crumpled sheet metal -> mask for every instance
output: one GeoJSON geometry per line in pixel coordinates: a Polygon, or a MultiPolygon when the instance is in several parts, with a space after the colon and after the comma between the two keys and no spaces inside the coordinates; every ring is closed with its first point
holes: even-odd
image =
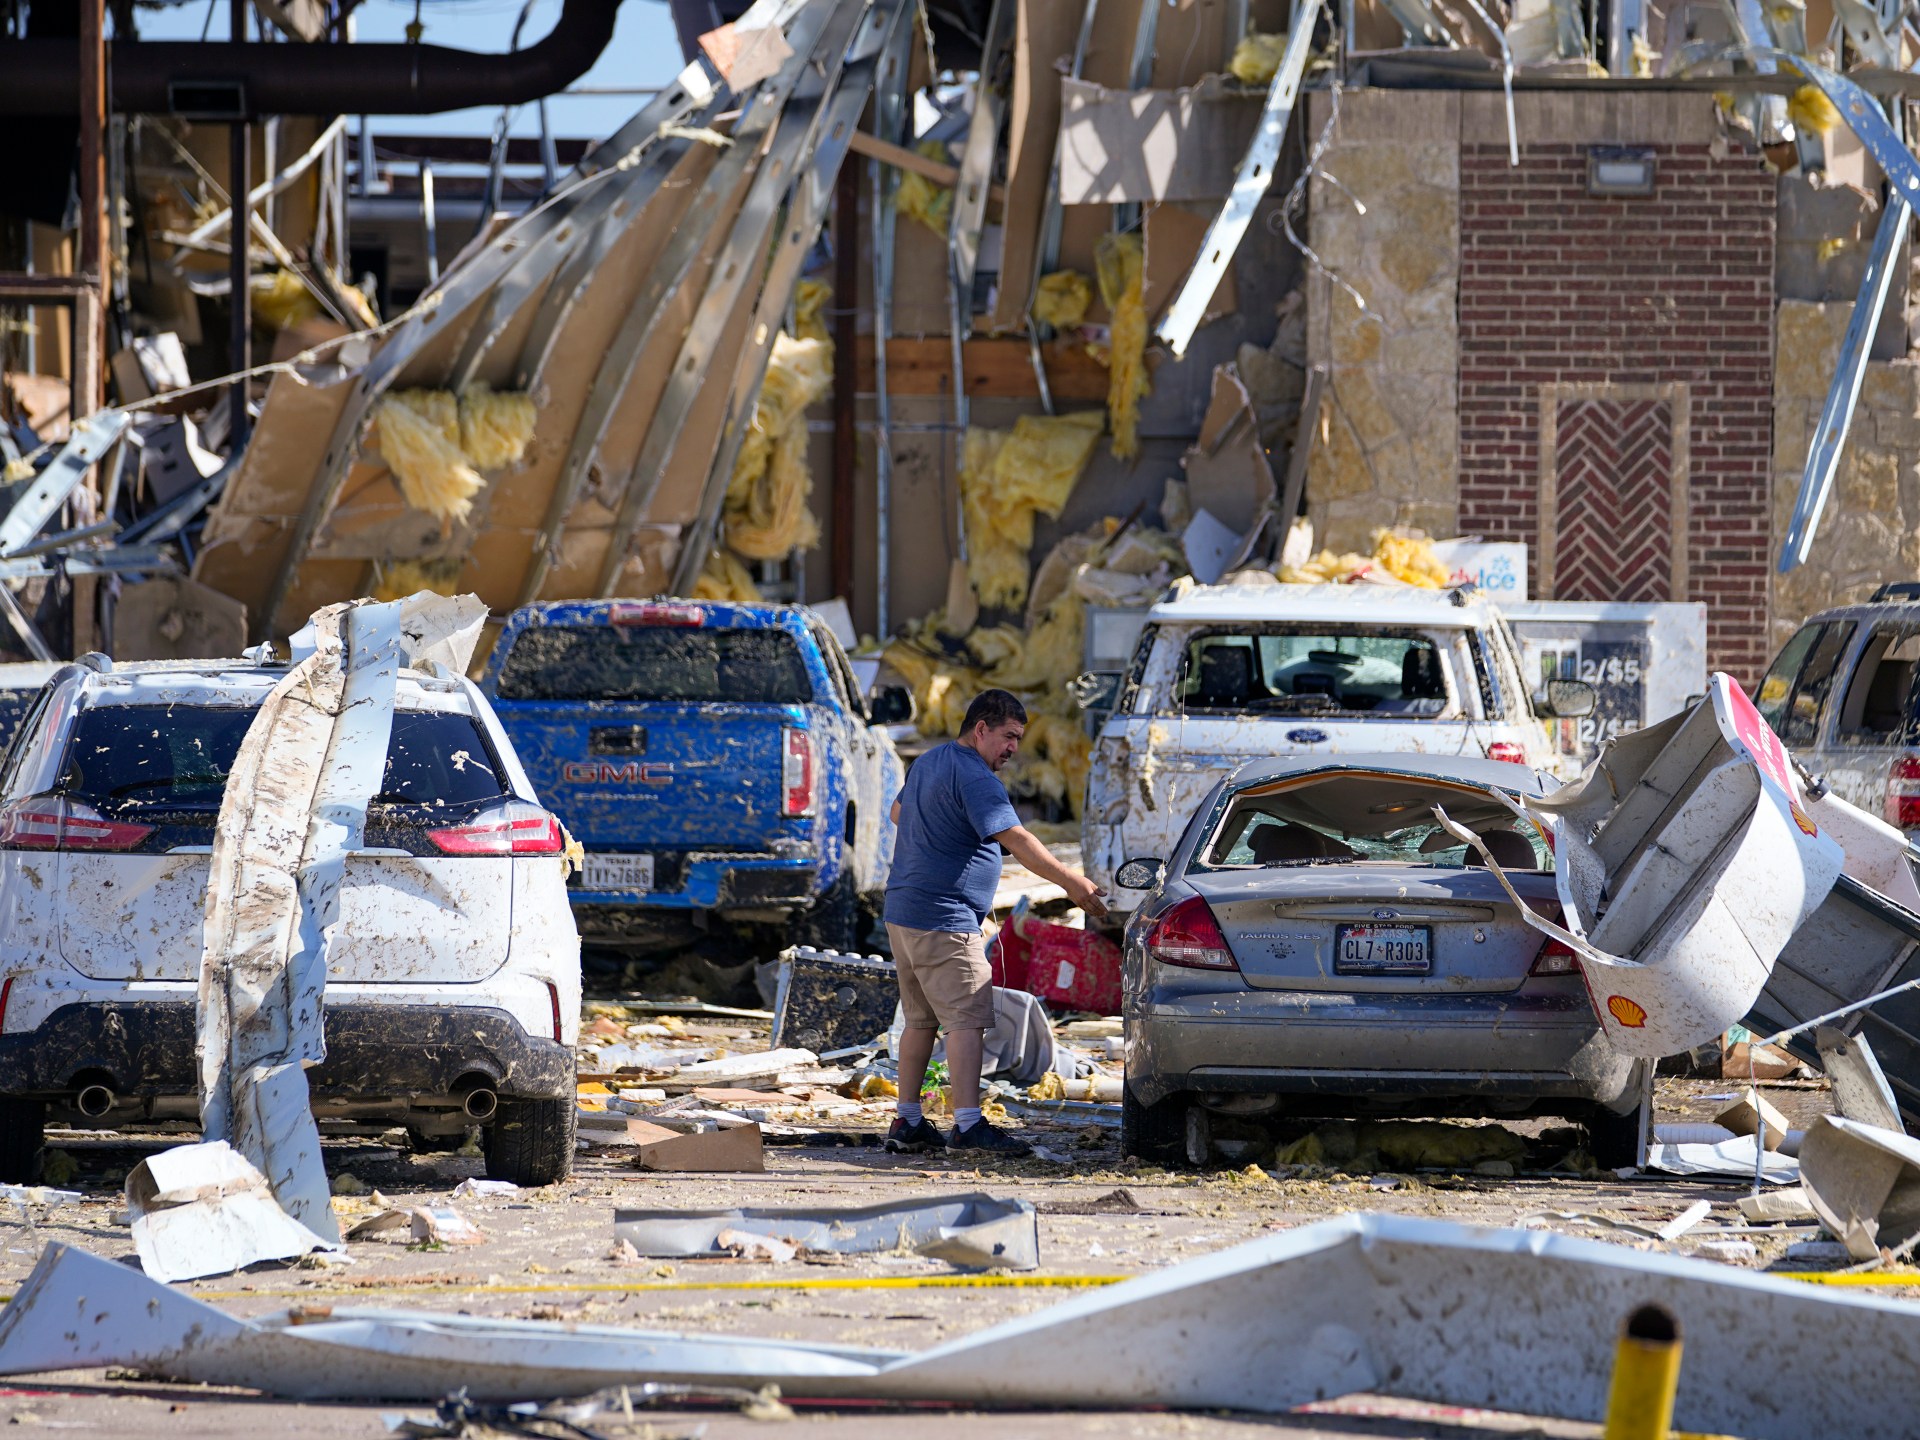
{"type": "Polygon", "coordinates": [[[384,604],[360,602],[324,607],[293,640],[295,663],[263,703],[239,749],[217,821],[210,870],[197,1025],[202,1123],[207,1140],[226,1140],[265,1175],[274,1197],[291,1217],[329,1245],[339,1243],[304,1071],[325,1059],[323,1020],[327,937],[338,916],[346,853],[361,842],[368,804],[384,773],[398,669],[404,664],[459,662],[469,658],[487,611],[478,600],[423,594],[384,604]]]}
{"type": "Polygon", "coordinates": [[[934,1256],[968,1268],[1035,1269],[1039,1264],[1037,1214],[1029,1201],[997,1198],[984,1193],[969,1193],[949,1198],[931,1198],[858,1207],[745,1207],[723,1210],[620,1210],[615,1215],[615,1237],[627,1240],[641,1255],[661,1257],[726,1254],[718,1236],[728,1231],[775,1237],[814,1252],[857,1253],[940,1250],[934,1256]]]}
{"type": "Polygon", "coordinates": [[[237,1319],[101,1258],[53,1244],[0,1318],[0,1374],[123,1365],[197,1382],[244,1385],[295,1398],[430,1400],[464,1385],[472,1399],[545,1399],[645,1381],[781,1386],[789,1396],[1087,1408],[1225,1408],[1269,1413],[1356,1392],[1594,1422],[1604,1416],[1619,1321],[1640,1304],[1662,1303],[1680,1318],[1688,1349],[1673,1423],[1684,1430],[1739,1434],[1757,1440],[1835,1433],[1866,1440],[1904,1436],[1920,1397],[1920,1305],[1817,1288],[1732,1267],[1535,1231],[1495,1230],[1400,1216],[1350,1215],[1269,1237],[1081,1297],[918,1354],[734,1337],[670,1335],[597,1327],[339,1307],[327,1317],[237,1319]]]}
{"type": "Polygon", "coordinates": [[[1920,1142],[1904,1133],[1835,1115],[1817,1117],[1802,1139],[1799,1156],[1807,1197],[1826,1228],[1845,1244],[1856,1259],[1867,1260],[1920,1234],[1920,1142]]]}
{"type": "Polygon", "coordinates": [[[1497,866],[1488,861],[1530,925],[1575,949],[1604,1035],[1619,1052],[1649,1059],[1676,1054],[1716,1037],[1747,1014],[1772,973],[1775,960],[1831,892],[1845,862],[1841,847],[1809,817],[1783,746],[1739,686],[1722,672],[1714,674],[1708,696],[1686,713],[1610,742],[1581,779],[1541,799],[1524,801],[1525,810],[1556,819],[1557,887],[1565,922],[1558,925],[1521,901],[1497,866]]]}

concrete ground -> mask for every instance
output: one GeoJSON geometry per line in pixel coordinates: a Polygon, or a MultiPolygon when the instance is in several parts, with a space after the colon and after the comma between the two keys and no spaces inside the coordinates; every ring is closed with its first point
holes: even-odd
{"type": "MultiPolygon", "coordinates": [[[[954,1274],[943,1263],[889,1254],[777,1265],[729,1259],[621,1262],[611,1257],[613,1212],[623,1207],[700,1208],[740,1204],[857,1205],[978,1188],[1032,1200],[1041,1211],[1042,1278],[1137,1274],[1328,1216],[1364,1209],[1503,1226],[1556,1211],[1658,1225],[1702,1197],[1715,1203],[1707,1226],[1738,1224],[1739,1184],[1540,1176],[1268,1174],[1259,1170],[1176,1173],[1121,1160],[1112,1130],[1035,1122],[1030,1133],[1070,1162],[1017,1161],[982,1167],[944,1157],[898,1157],[870,1148],[769,1145],[766,1174],[714,1176],[637,1173],[623,1148],[583,1151],[571,1181],[541,1190],[451,1201],[487,1235],[481,1244],[432,1250],[385,1238],[352,1243],[352,1265],[318,1270],[271,1265],[182,1287],[235,1313],[254,1314],[301,1304],[353,1303],[711,1333],[745,1333],[917,1350],[1068,1299],[1068,1287],[922,1285],[954,1274]],[[1121,1190],[1110,1214],[1062,1213],[1121,1190]]],[[[800,1406],[791,1424],[881,1440],[907,1424],[928,1437],[1117,1436],[1236,1437],[1256,1430],[1292,1436],[1596,1435],[1596,1427],[1358,1397],[1279,1417],[1165,1413],[1025,1414],[800,1406]]],[[[243,1393],[95,1371],[38,1377],[0,1392],[0,1413],[18,1425],[159,1437],[382,1435],[384,1413],[424,1413],[428,1406],[288,1404],[243,1393]]],[[[49,1238],[119,1259],[134,1253],[118,1190],[129,1166],[175,1139],[158,1134],[51,1137],[78,1169],[65,1184],[86,1194],[86,1203],[54,1211],[30,1233],[16,1222],[4,1231],[0,1284],[10,1294],[49,1238]]],[[[477,1157],[414,1154],[379,1138],[334,1138],[325,1147],[335,1185],[358,1183],[398,1204],[447,1203],[455,1185],[482,1170],[477,1157]]],[[[614,1440],[766,1435],[767,1423],[721,1408],[599,1417],[587,1427],[614,1440]]],[[[1707,1119],[1732,1081],[1663,1081],[1662,1119],[1707,1119]]],[[[1797,1119],[1826,1108],[1820,1086],[1771,1087],[1770,1098],[1797,1119]]],[[[1632,1235],[1557,1218],[1551,1228],[1626,1244],[1632,1235]]],[[[374,1211],[371,1195],[337,1196],[344,1222],[374,1211]]],[[[1758,1235],[1761,1266],[1777,1262],[1791,1236],[1758,1235]]]]}

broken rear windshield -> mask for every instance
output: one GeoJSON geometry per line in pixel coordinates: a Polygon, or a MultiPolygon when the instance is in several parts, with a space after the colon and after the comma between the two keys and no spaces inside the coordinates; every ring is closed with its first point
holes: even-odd
{"type": "MultiPolygon", "coordinates": [[[[119,811],[147,809],[218,810],[229,772],[256,710],[245,706],[163,705],[105,705],[83,710],[73,728],[59,791],[90,803],[119,811]]],[[[398,710],[395,714],[380,802],[392,804],[469,804],[506,794],[491,750],[475,719],[458,713],[398,710]]]]}
{"type": "Polygon", "coordinates": [[[714,629],[617,625],[588,627],[550,626],[526,630],[515,642],[502,667],[497,691],[504,700],[585,700],[807,704],[813,702],[813,688],[795,637],[779,629],[714,629]]]}

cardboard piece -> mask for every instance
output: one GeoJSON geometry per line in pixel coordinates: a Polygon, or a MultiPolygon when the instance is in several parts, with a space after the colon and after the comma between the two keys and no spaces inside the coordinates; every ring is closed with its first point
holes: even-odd
{"type": "Polygon", "coordinates": [[[1276,501],[1276,488],[1271,466],[1259,439],[1258,418],[1247,391],[1233,365],[1221,365],[1214,369],[1212,394],[1197,443],[1183,458],[1190,500],[1196,515],[1203,510],[1236,535],[1244,536],[1276,501]]]}
{"type": "Polygon", "coordinates": [[[1241,90],[1214,76],[1182,89],[1129,91],[1062,77],[1060,200],[1067,205],[1223,200],[1231,191],[1238,166],[1257,127],[1264,96],[1241,90]]]}
{"type": "MultiPolygon", "coordinates": [[[[1212,217],[1179,204],[1158,204],[1148,207],[1144,215],[1143,301],[1150,324],[1156,323],[1198,257],[1212,217]]],[[[1240,306],[1234,268],[1227,266],[1202,316],[1202,324],[1236,312],[1240,306]]]]}
{"type": "Polygon", "coordinates": [[[1764,1144],[1771,1152],[1780,1150],[1790,1127],[1786,1117],[1752,1086],[1747,1086],[1740,1100],[1714,1116],[1714,1122],[1727,1128],[1737,1135],[1750,1136],[1759,1132],[1761,1120],[1765,1122],[1764,1144]]]}
{"type": "Polygon", "coordinates": [[[656,1171],[715,1173],[760,1173],[765,1171],[762,1133],[757,1123],[730,1129],[681,1134],[635,1119],[628,1122],[628,1135],[640,1146],[633,1162],[637,1168],[656,1171]]]}
{"type": "Polygon", "coordinates": [[[1006,204],[1003,211],[1003,249],[996,295],[986,328],[994,332],[1024,329],[1031,290],[1037,277],[1038,247],[1060,117],[1060,63],[1072,56],[1086,0],[1019,0],[1016,25],[1013,83],[1008,123],[1006,204]]]}
{"type": "Polygon", "coordinates": [[[700,47],[736,95],[776,73],[793,52],[779,26],[769,24],[749,29],[730,22],[699,36],[700,47]]]}
{"type": "Polygon", "coordinates": [[[232,657],[241,653],[246,644],[247,609],[243,603],[183,576],[157,575],[151,580],[124,584],[113,611],[113,654],[119,659],[128,661],[232,657]]]}

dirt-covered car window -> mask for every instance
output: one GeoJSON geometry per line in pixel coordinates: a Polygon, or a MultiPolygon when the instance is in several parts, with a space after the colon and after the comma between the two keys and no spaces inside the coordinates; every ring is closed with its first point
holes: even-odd
{"type": "MultiPolygon", "coordinates": [[[[253,706],[174,705],[98,705],[82,712],[73,727],[59,788],[65,794],[119,812],[144,809],[217,810],[237,753],[256,712],[253,706]]],[[[501,796],[507,791],[481,728],[471,716],[448,712],[398,710],[395,714],[386,770],[378,799],[394,804],[465,804],[501,796]]]]}
{"type": "Polygon", "coordinates": [[[1267,711],[1292,714],[1364,714],[1410,718],[1436,718],[1454,710],[1445,657],[1433,639],[1416,631],[1344,628],[1318,631],[1265,629],[1244,633],[1208,632],[1189,641],[1179,694],[1183,709],[1205,711],[1267,711]]]}
{"type": "Polygon", "coordinates": [[[1552,871],[1553,851],[1540,831],[1479,790],[1404,777],[1364,774],[1255,786],[1230,800],[1198,855],[1200,869],[1377,862],[1454,869],[1485,865],[1479,853],[1453,837],[1432,813],[1436,806],[1484,839],[1502,868],[1526,871],[1552,871]]]}
{"type": "Polygon", "coordinates": [[[791,633],[776,629],[701,629],[686,626],[542,626],[521,632],[502,666],[497,689],[503,699],[547,701],[587,700],[804,704],[813,702],[813,690],[799,646],[791,633]]]}

